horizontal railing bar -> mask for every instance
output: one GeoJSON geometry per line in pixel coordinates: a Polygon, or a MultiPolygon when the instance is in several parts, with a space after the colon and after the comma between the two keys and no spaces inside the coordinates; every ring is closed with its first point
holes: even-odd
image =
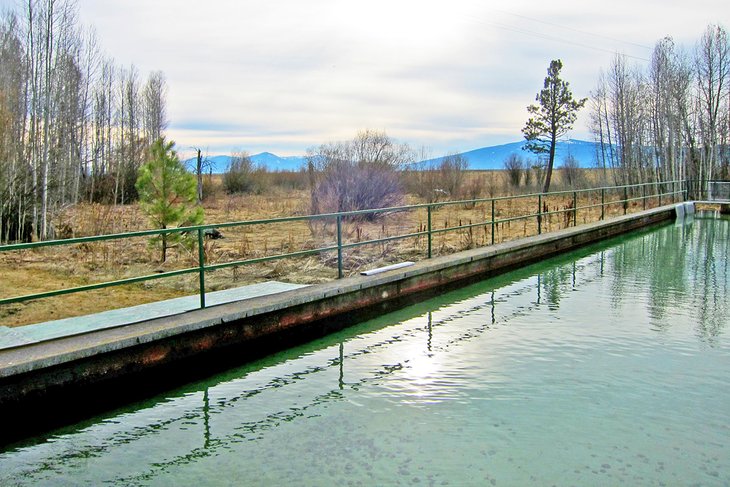
{"type": "Polygon", "coordinates": [[[205,266],[205,270],[216,270],[253,264],[267,262],[287,258],[299,257],[337,250],[337,246],[329,246],[331,247],[326,247],[301,251],[262,257],[237,261],[208,265],[205,266]]]}
{"type": "Polygon", "coordinates": [[[183,269],[161,273],[135,277],[86,285],[39,293],[30,294],[17,297],[0,299],[0,305],[9,304],[31,300],[52,297],[86,291],[96,290],[114,286],[132,284],[145,281],[177,276],[197,272],[200,270],[196,267],[183,269]]]}
{"type": "Polygon", "coordinates": [[[413,233],[394,236],[358,242],[353,242],[341,245],[341,249],[353,248],[368,245],[387,242],[391,241],[404,239],[411,238],[428,235],[428,231],[424,231],[420,232],[415,232],[413,233]]]}
{"type": "MultiPolygon", "coordinates": [[[[489,221],[480,222],[462,225],[458,226],[432,230],[432,234],[440,233],[444,233],[452,231],[471,228],[483,226],[491,226],[492,223],[490,219],[489,221]]],[[[495,224],[500,221],[495,220],[495,224]]],[[[520,217],[523,218],[525,217],[520,217]]]]}

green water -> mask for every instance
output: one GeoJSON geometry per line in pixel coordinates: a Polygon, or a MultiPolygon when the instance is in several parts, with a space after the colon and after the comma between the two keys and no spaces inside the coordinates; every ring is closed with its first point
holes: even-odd
{"type": "Polygon", "coordinates": [[[728,339],[730,223],[727,219],[698,219],[681,227],[674,225],[586,249],[483,282],[357,326],[340,333],[219,375],[149,401],[34,439],[0,453],[0,485],[582,485],[730,485],[730,343],[728,339]]]}

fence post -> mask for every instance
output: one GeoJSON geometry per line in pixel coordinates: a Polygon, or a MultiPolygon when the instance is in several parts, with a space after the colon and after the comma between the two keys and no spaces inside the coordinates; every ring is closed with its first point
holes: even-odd
{"type": "Polygon", "coordinates": [[[623,211],[625,216],[627,214],[628,202],[628,195],[627,188],[628,187],[624,186],[623,191],[623,211]]]}
{"type": "Polygon", "coordinates": [[[542,193],[538,194],[538,205],[537,222],[538,234],[541,234],[542,212],[542,193]]]}
{"type": "Polygon", "coordinates": [[[643,210],[646,210],[646,185],[642,185],[642,196],[643,210]]]}
{"type": "Polygon", "coordinates": [[[577,193],[575,190],[573,193],[573,213],[574,227],[577,226],[577,193]]]}
{"type": "Polygon", "coordinates": [[[205,298],[205,266],[204,241],[204,233],[202,228],[198,228],[197,234],[198,240],[198,255],[199,277],[199,285],[200,305],[201,310],[206,307],[205,298]]]}
{"type": "Polygon", "coordinates": [[[493,198],[491,201],[491,244],[494,245],[495,241],[495,201],[493,198]]]}
{"type": "Polygon", "coordinates": [[[432,258],[432,205],[429,204],[427,208],[427,256],[429,259],[432,258]]]}
{"type": "Polygon", "coordinates": [[[662,188],[660,183],[657,183],[658,195],[658,206],[661,207],[662,205],[662,196],[663,188],[662,188]]]}
{"type": "Polygon", "coordinates": [[[601,213],[600,220],[603,221],[605,216],[605,209],[604,204],[605,206],[605,188],[601,187],[601,213]]]}
{"type": "Polygon", "coordinates": [[[339,213],[336,218],[337,236],[337,245],[338,267],[338,278],[342,278],[343,276],[342,246],[342,217],[339,213]]]}

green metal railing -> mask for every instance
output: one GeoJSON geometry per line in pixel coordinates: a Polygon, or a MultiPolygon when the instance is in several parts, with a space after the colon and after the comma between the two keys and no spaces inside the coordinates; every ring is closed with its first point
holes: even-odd
{"type": "Polygon", "coordinates": [[[344,250],[370,245],[426,236],[426,258],[432,258],[434,236],[442,233],[473,229],[477,227],[491,228],[491,244],[495,244],[496,226],[516,221],[536,219],[538,235],[543,232],[545,218],[557,214],[569,215],[566,221],[576,226],[578,212],[600,207],[600,220],[605,219],[607,206],[622,205],[624,215],[632,202],[641,201],[643,210],[652,199],[656,199],[659,207],[664,203],[687,199],[689,181],[671,181],[585,189],[489,198],[483,198],[323,214],[243,221],[131,232],[0,246],[0,252],[5,252],[106,241],[167,234],[184,233],[197,235],[197,266],[152,274],[0,299],[0,305],[4,305],[57,296],[190,274],[198,273],[198,292],[200,299],[200,308],[205,308],[205,280],[206,272],[227,268],[268,262],[281,259],[302,257],[336,251],[338,279],[344,276],[343,268],[344,250]],[[336,244],[311,249],[215,264],[206,264],[204,242],[205,230],[298,222],[312,222],[334,220],[336,227],[336,244]],[[381,238],[354,242],[345,242],[343,238],[343,221],[359,217],[418,210],[426,209],[427,219],[425,230],[381,238]],[[434,212],[447,206],[464,205],[473,207],[479,204],[487,204],[492,208],[489,220],[435,229],[432,222],[434,212]],[[536,199],[536,211],[504,218],[497,218],[497,206],[500,202],[536,199]],[[572,196],[571,204],[563,209],[546,210],[545,204],[552,198],[572,196]],[[578,206],[579,196],[592,193],[600,195],[600,202],[578,206]],[[608,194],[620,193],[621,199],[607,199],[608,194]]]}
{"type": "Polygon", "coordinates": [[[714,180],[688,180],[686,183],[688,198],[697,201],[719,201],[726,202],[730,201],[730,181],[712,179],[714,180]]]}

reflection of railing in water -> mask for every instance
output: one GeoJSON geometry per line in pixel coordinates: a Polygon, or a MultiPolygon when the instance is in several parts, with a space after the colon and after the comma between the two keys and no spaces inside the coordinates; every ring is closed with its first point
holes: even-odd
{"type": "MultiPolygon", "coordinates": [[[[275,377],[256,389],[248,389],[228,398],[212,400],[219,386],[205,387],[200,393],[171,400],[180,404],[186,410],[172,418],[122,431],[116,431],[112,423],[102,424],[112,429],[103,445],[89,445],[88,457],[100,454],[111,447],[133,443],[151,435],[162,434],[177,422],[200,422],[202,429],[202,442],[200,447],[163,463],[155,463],[155,469],[161,469],[168,465],[208,455],[231,440],[244,438],[250,434],[255,434],[272,427],[276,422],[295,420],[310,408],[329,401],[342,399],[342,395],[332,390],[316,396],[306,404],[289,407],[290,414],[272,413],[256,421],[244,423],[227,434],[215,435],[213,415],[220,414],[241,402],[269,391],[297,384],[305,377],[329,370],[337,365],[337,390],[341,391],[348,387],[360,387],[370,382],[381,380],[386,375],[395,373],[403,367],[402,363],[379,366],[365,377],[346,382],[346,363],[361,357],[370,357],[380,349],[392,344],[417,338],[421,331],[426,331],[426,349],[430,352],[438,352],[473,339],[487,330],[490,326],[477,326],[466,330],[440,346],[434,346],[434,333],[439,327],[446,326],[450,321],[482,311],[488,307],[492,316],[491,324],[508,321],[516,316],[527,313],[527,309],[498,318],[496,314],[499,303],[506,303],[512,298],[529,295],[540,289],[531,276],[509,285],[503,295],[494,290],[488,292],[489,299],[484,302],[485,292],[449,306],[448,313],[439,317],[434,317],[441,311],[427,311],[425,328],[418,317],[409,318],[402,323],[408,328],[399,331],[397,338],[390,335],[384,339],[377,337],[375,341],[345,354],[345,341],[338,342],[338,357],[328,359],[326,364],[308,366],[302,370],[290,372],[283,376],[275,377]],[[189,407],[188,402],[198,397],[202,404],[189,407]],[[408,322],[415,319],[413,326],[409,326],[408,322]],[[462,308],[454,310],[454,306],[462,308]]],[[[242,378],[218,385],[229,386],[246,379],[242,378]]],[[[76,454],[88,455],[77,451],[78,445],[73,445],[76,454]]],[[[37,468],[41,470],[50,463],[45,462],[37,468]]],[[[119,423],[135,422],[120,418],[119,423]]],[[[118,481],[135,481],[129,478],[118,481]]],[[[308,356],[298,360],[310,360],[308,356]]],[[[65,456],[65,452],[57,456],[65,456]]]]}

